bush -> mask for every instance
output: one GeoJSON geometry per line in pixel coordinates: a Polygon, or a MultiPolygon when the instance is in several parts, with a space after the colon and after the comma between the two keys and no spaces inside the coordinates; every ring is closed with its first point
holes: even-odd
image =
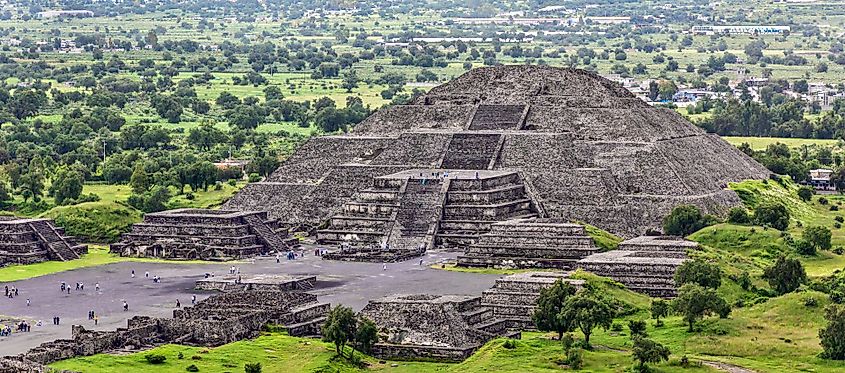
{"type": "Polygon", "coordinates": [[[646,322],[642,320],[629,320],[628,326],[630,333],[631,337],[638,336],[645,337],[647,336],[646,329],[646,322]]]}
{"type": "Polygon", "coordinates": [[[814,308],[818,306],[818,302],[815,298],[811,297],[809,297],[804,300],[804,305],[805,307],[814,308]]]}
{"type": "Polygon", "coordinates": [[[841,216],[837,216],[833,219],[837,222],[841,223],[845,222],[845,218],[844,218],[841,216]]]}
{"type": "Polygon", "coordinates": [[[757,224],[771,227],[782,231],[788,229],[790,215],[787,209],[782,205],[774,203],[765,203],[757,206],[754,211],[754,219],[757,224]]]}
{"type": "Polygon", "coordinates": [[[780,256],[774,265],[765,269],[763,277],[767,279],[771,287],[776,290],[779,294],[785,294],[796,290],[803,283],[807,280],[806,273],[802,265],[797,259],[780,256]]]}
{"type": "Polygon", "coordinates": [[[191,372],[199,372],[199,368],[194,364],[190,364],[186,369],[186,371],[191,372]]]}
{"type": "Polygon", "coordinates": [[[734,224],[746,224],[750,223],[751,219],[749,214],[745,208],[741,207],[734,207],[729,210],[727,221],[734,224]]]}
{"type": "Polygon", "coordinates": [[[845,360],[845,339],[841,337],[845,334],[845,306],[839,305],[831,305],[826,309],[825,316],[827,323],[826,327],[819,331],[820,343],[823,348],[822,356],[827,359],[840,360],[845,360]]]}
{"type": "Polygon", "coordinates": [[[185,194],[185,199],[191,201],[195,199],[195,195],[191,192],[189,192],[185,194]]]}
{"type": "Polygon", "coordinates": [[[803,239],[809,242],[815,249],[822,250],[829,250],[831,247],[831,232],[829,228],[821,226],[811,226],[806,228],[802,235],[803,239]]]}
{"type": "Polygon", "coordinates": [[[743,290],[747,291],[751,289],[752,285],[753,285],[749,274],[747,271],[743,271],[739,277],[738,276],[737,282],[743,290]]]}
{"type": "Polygon", "coordinates": [[[814,245],[808,241],[804,239],[800,239],[795,241],[793,245],[795,249],[798,254],[808,256],[812,256],[816,255],[816,249],[814,245]]]}
{"type": "Polygon", "coordinates": [[[508,339],[503,343],[502,347],[506,349],[515,349],[516,347],[516,343],[514,340],[508,339]]]}
{"type": "Polygon", "coordinates": [[[255,182],[259,182],[261,180],[261,176],[257,173],[250,173],[248,177],[248,181],[251,183],[255,182]]]}
{"type": "Polygon", "coordinates": [[[688,283],[695,283],[703,287],[708,288],[717,289],[721,284],[722,271],[717,265],[712,264],[700,259],[686,261],[676,269],[674,280],[678,287],[688,283]]]}
{"type": "Polygon", "coordinates": [[[667,235],[686,236],[695,232],[706,226],[715,223],[713,216],[704,217],[699,208],[692,205],[681,205],[674,208],[671,213],[664,218],[663,223],[663,230],[667,235]]]}
{"type": "Polygon", "coordinates": [[[183,352],[180,351],[177,356],[177,359],[184,359],[184,355],[183,352]]]}
{"type": "Polygon", "coordinates": [[[235,179],[230,179],[227,181],[228,185],[229,185],[233,187],[237,185],[237,180],[235,179]]]}
{"type": "Polygon", "coordinates": [[[574,370],[580,370],[583,366],[583,359],[581,351],[578,349],[573,349],[568,352],[565,362],[570,368],[574,370]]]}
{"type": "Polygon", "coordinates": [[[244,367],[245,373],[261,373],[262,369],[262,367],[260,363],[256,362],[254,363],[246,363],[244,367]]]}
{"type": "Polygon", "coordinates": [[[827,205],[828,203],[828,199],[825,197],[820,197],[818,200],[818,202],[822,205],[827,205]]]}
{"type": "Polygon", "coordinates": [[[805,186],[801,186],[803,187],[800,187],[797,193],[799,197],[802,201],[807,202],[811,200],[813,195],[815,194],[815,189],[811,187],[805,186]]]}
{"type": "Polygon", "coordinates": [[[618,323],[613,323],[610,329],[615,332],[619,332],[623,331],[623,325],[618,323]]]}
{"type": "Polygon", "coordinates": [[[167,359],[164,355],[152,353],[144,356],[145,359],[148,363],[153,364],[161,364],[167,359]]]}
{"type": "Polygon", "coordinates": [[[838,211],[839,209],[840,208],[836,205],[831,205],[829,209],[831,211],[838,211]]]}
{"type": "Polygon", "coordinates": [[[837,255],[842,255],[845,251],[842,246],[837,246],[837,247],[833,249],[833,253],[837,255]]]}

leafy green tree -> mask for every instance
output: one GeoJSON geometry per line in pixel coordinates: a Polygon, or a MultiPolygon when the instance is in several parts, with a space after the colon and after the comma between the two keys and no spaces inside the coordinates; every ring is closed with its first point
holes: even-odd
{"type": "Polygon", "coordinates": [[[44,178],[41,172],[32,169],[24,174],[20,177],[20,190],[25,202],[31,199],[35,202],[40,202],[44,191],[44,178]]]}
{"type": "Polygon", "coordinates": [[[702,259],[686,260],[682,265],[677,268],[674,276],[674,280],[677,286],[681,286],[688,283],[695,283],[707,288],[717,289],[721,284],[721,280],[722,274],[721,270],[717,265],[708,263],[702,259]]]}
{"type": "Polygon", "coordinates": [[[270,85],[265,87],[263,91],[266,101],[276,100],[280,100],[284,99],[284,95],[279,87],[274,85],[270,85]]]}
{"type": "Polygon", "coordinates": [[[845,360],[845,305],[829,305],[825,311],[825,318],[828,324],[819,331],[820,343],[823,349],[822,357],[834,360],[845,360]]]}
{"type": "Polygon", "coordinates": [[[276,156],[269,155],[265,155],[257,158],[248,166],[248,172],[252,173],[253,172],[265,177],[269,176],[271,173],[277,169],[280,163],[276,156]]]}
{"type": "Polygon", "coordinates": [[[651,308],[651,312],[652,318],[656,320],[656,326],[662,326],[663,324],[661,318],[664,318],[668,316],[669,308],[669,303],[662,299],[657,299],[652,301],[651,308]]]}
{"type": "Polygon", "coordinates": [[[647,363],[658,363],[662,361],[668,361],[670,354],[670,350],[661,344],[646,338],[640,337],[635,337],[633,343],[632,356],[638,364],[638,372],[648,372],[647,363]]]}
{"type": "Polygon", "coordinates": [[[611,326],[615,313],[613,308],[607,300],[592,291],[583,291],[567,298],[562,311],[563,318],[571,321],[573,325],[577,326],[585,336],[584,344],[586,348],[590,348],[590,336],[594,328],[601,327],[606,330],[611,326]]]}
{"type": "Polygon", "coordinates": [[[330,311],[325,322],[322,327],[322,335],[324,341],[335,344],[337,356],[343,356],[343,350],[346,344],[354,339],[356,324],[356,318],[354,313],[351,308],[338,305],[330,311]]]}
{"type": "Polygon", "coordinates": [[[629,320],[628,325],[629,330],[632,338],[637,337],[647,337],[646,326],[646,322],[643,320],[629,320]]]}
{"type": "Polygon", "coordinates": [[[354,337],[356,348],[363,352],[368,354],[372,352],[372,348],[378,341],[378,337],[376,325],[370,320],[362,317],[358,322],[354,337]]]}
{"type": "Polygon", "coordinates": [[[790,216],[789,212],[783,205],[775,203],[762,203],[754,209],[754,218],[756,223],[762,225],[771,227],[780,230],[784,230],[788,228],[790,216]]]}
{"type": "Polygon", "coordinates": [[[728,215],[727,222],[734,224],[746,224],[750,223],[750,217],[746,209],[742,207],[737,206],[730,209],[728,215]]]}
{"type": "Polygon", "coordinates": [[[785,294],[797,290],[799,286],[807,280],[807,276],[804,268],[798,259],[785,257],[782,254],[773,265],[765,269],[763,276],[776,291],[780,294],[785,294]]]}
{"type": "Polygon", "coordinates": [[[347,93],[351,93],[353,89],[357,88],[359,80],[357,74],[354,70],[351,69],[344,75],[341,87],[347,91],[347,93]]]}
{"type": "Polygon", "coordinates": [[[152,185],[149,175],[146,172],[143,165],[140,163],[138,163],[135,168],[131,176],[130,181],[130,185],[134,194],[142,194],[149,190],[152,185]]]}
{"type": "Polygon", "coordinates": [[[198,148],[206,152],[216,145],[228,142],[228,138],[227,134],[210,123],[203,123],[201,125],[191,129],[188,135],[187,140],[189,144],[198,148]]]}
{"type": "Polygon", "coordinates": [[[824,250],[831,250],[831,232],[829,228],[822,226],[810,226],[805,229],[802,235],[803,239],[812,245],[815,249],[824,250]]]}
{"type": "Polygon", "coordinates": [[[569,283],[562,280],[558,280],[551,286],[541,290],[540,295],[537,302],[537,306],[532,316],[532,320],[539,331],[556,331],[560,340],[564,333],[572,330],[573,326],[570,320],[562,316],[562,312],[567,299],[576,293],[576,288],[569,283]]]}
{"type": "Polygon", "coordinates": [[[689,326],[688,331],[693,332],[696,321],[706,316],[714,313],[726,317],[730,312],[730,308],[726,301],[717,294],[715,290],[703,287],[695,283],[687,283],[678,289],[678,297],[672,301],[672,307],[674,312],[682,316],[684,320],[689,326]]]}
{"type": "Polygon", "coordinates": [[[244,367],[244,369],[245,373],[260,373],[262,372],[262,368],[261,363],[257,362],[253,362],[255,363],[246,363],[244,367]]]}
{"type": "Polygon", "coordinates": [[[139,194],[133,193],[129,198],[127,202],[133,207],[146,213],[163,211],[167,209],[166,205],[171,197],[171,195],[167,187],[156,185],[149,190],[139,194]]]}
{"type": "Polygon", "coordinates": [[[77,200],[82,192],[84,180],[81,174],[67,167],[63,166],[57,170],[56,174],[53,178],[52,183],[48,191],[50,195],[54,197],[56,204],[61,205],[70,200],[77,200]]]}
{"type": "Polygon", "coordinates": [[[231,109],[240,104],[241,103],[240,99],[227,91],[222,91],[214,102],[223,109],[231,109]]]}
{"type": "Polygon", "coordinates": [[[671,213],[664,218],[663,223],[663,230],[667,235],[686,236],[699,230],[705,226],[705,221],[698,207],[691,205],[681,205],[674,208],[671,213]]]}

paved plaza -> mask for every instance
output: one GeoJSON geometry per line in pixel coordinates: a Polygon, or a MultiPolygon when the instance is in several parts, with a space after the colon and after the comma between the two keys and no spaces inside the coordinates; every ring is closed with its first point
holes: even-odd
{"type": "Polygon", "coordinates": [[[208,273],[225,276],[234,264],[242,274],[268,274],[317,275],[317,283],[312,291],[321,301],[350,306],[357,311],[364,307],[369,300],[393,294],[414,293],[447,294],[477,294],[493,285],[500,276],[494,275],[456,272],[430,268],[432,264],[454,259],[455,253],[431,252],[423,257],[424,264],[420,267],[418,259],[388,264],[385,271],[382,263],[367,263],[323,261],[306,248],[304,258],[290,261],[282,258],[279,264],[274,257],[262,257],[236,263],[182,264],[178,263],[143,263],[127,262],[74,270],[0,285],[18,288],[20,295],[12,299],[0,298],[0,313],[3,319],[26,319],[33,325],[40,319],[43,325],[39,327],[34,326],[30,333],[16,333],[9,337],[0,338],[0,355],[20,354],[44,342],[60,338],[70,338],[72,324],[80,324],[90,329],[111,330],[126,326],[126,319],[136,315],[167,317],[171,315],[177,299],[185,306],[190,304],[193,293],[199,301],[213,293],[194,291],[195,282],[208,273]],[[86,316],[92,309],[99,318],[98,327],[86,316]],[[59,291],[62,280],[71,286],[71,294],[59,291]],[[84,291],[75,291],[76,282],[84,283],[84,291]],[[54,316],[60,317],[60,326],[51,325],[54,316]],[[124,299],[129,305],[129,312],[122,311],[124,299]],[[153,276],[161,277],[160,283],[153,283],[153,276]],[[100,292],[95,291],[95,283],[100,283],[100,292]],[[32,305],[25,305],[28,297],[32,305]],[[134,268],[135,278],[130,276],[134,268]]]}

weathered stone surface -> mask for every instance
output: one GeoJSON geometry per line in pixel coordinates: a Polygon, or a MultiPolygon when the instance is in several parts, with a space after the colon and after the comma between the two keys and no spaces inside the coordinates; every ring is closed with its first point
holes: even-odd
{"type": "MultiPolygon", "coordinates": [[[[708,213],[720,214],[741,202],[734,192],[725,189],[728,182],[768,178],[768,170],[714,135],[708,135],[671,110],[650,107],[617,84],[586,71],[542,66],[499,66],[474,69],[448,83],[434,88],[411,104],[378,111],[347,135],[313,138],[284,163],[266,182],[251,184],[226,203],[225,208],[237,210],[266,209],[285,226],[318,226],[341,213],[363,210],[360,203],[375,178],[411,169],[511,172],[518,177],[528,201],[514,207],[542,217],[585,222],[625,237],[633,237],[659,227],[661,219],[677,204],[696,204],[708,213]]],[[[443,206],[444,213],[435,235],[434,246],[465,246],[490,229],[491,222],[506,220],[484,214],[494,211],[508,213],[510,205],[492,209],[451,208],[443,206]]],[[[513,197],[519,187],[509,190],[497,190],[471,197],[480,202],[513,197]]],[[[359,234],[361,240],[376,242],[387,234],[359,234]]],[[[383,221],[367,222],[373,231],[384,230],[383,221]]],[[[458,204],[462,197],[455,195],[448,203],[458,204]]],[[[380,211],[384,216],[392,213],[389,206],[380,211]]]]}
{"type": "Polygon", "coordinates": [[[178,209],[162,212],[145,214],[143,223],[133,224],[131,232],[124,234],[119,242],[111,245],[110,250],[123,256],[154,257],[173,259],[201,259],[210,260],[239,259],[267,253],[285,251],[290,249],[284,238],[286,234],[277,228],[277,220],[267,219],[267,213],[262,211],[239,211],[192,209],[178,209]]]}
{"type": "Polygon", "coordinates": [[[28,264],[51,260],[67,260],[78,259],[82,254],[87,253],[87,246],[78,244],[72,237],[65,236],[63,229],[56,227],[54,221],[47,219],[32,219],[9,217],[0,217],[0,266],[12,264],[28,264]]]}

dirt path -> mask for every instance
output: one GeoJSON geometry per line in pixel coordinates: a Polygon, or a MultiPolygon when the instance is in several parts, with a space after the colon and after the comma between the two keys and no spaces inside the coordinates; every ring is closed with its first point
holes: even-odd
{"type": "Polygon", "coordinates": [[[738,366],[722,362],[711,361],[703,360],[699,360],[703,365],[711,367],[725,372],[732,373],[757,373],[756,371],[745,368],[738,366]]]}

